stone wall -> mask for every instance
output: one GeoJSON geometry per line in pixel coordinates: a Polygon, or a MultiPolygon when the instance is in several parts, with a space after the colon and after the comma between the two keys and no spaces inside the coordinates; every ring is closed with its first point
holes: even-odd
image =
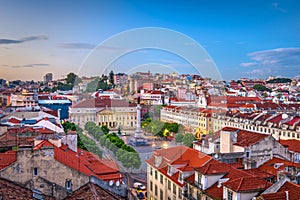
{"type": "Polygon", "coordinates": [[[53,147],[48,147],[40,150],[24,149],[19,149],[17,156],[17,161],[8,167],[0,171],[0,176],[7,179],[21,184],[30,189],[35,189],[39,190],[45,194],[51,196],[55,194],[56,199],[61,199],[66,196],[66,192],[58,188],[65,188],[66,179],[70,179],[72,183],[72,189],[73,191],[77,189],[81,186],[89,182],[89,177],[55,160],[54,155],[54,151],[53,147]],[[38,169],[37,170],[37,175],[34,174],[34,168],[38,169]],[[49,183],[55,183],[54,192],[53,190],[53,186],[49,183]],[[41,177],[46,180],[41,180],[41,177]]]}

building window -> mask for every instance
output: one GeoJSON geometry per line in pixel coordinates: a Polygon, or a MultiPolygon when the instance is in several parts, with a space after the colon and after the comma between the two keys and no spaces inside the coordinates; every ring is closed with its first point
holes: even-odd
{"type": "Polygon", "coordinates": [[[158,173],[156,169],[155,171],[155,178],[157,181],[158,177],[158,173]]]}
{"type": "Polygon", "coordinates": [[[163,184],[163,175],[161,173],[160,178],[160,183],[163,184]]]}
{"type": "Polygon", "coordinates": [[[173,194],[176,195],[176,186],[173,182],[173,194]]]}
{"type": "Polygon", "coordinates": [[[150,181],[150,191],[153,191],[153,183],[154,182],[150,181]]]}
{"type": "Polygon", "coordinates": [[[156,184],[155,186],[155,196],[159,195],[158,194],[158,188],[156,184]]]}
{"type": "Polygon", "coordinates": [[[151,166],[150,168],[150,175],[152,176],[153,173],[152,168],[151,166]]]}
{"type": "Polygon", "coordinates": [[[38,168],[35,167],[33,172],[34,176],[37,176],[38,174],[38,168]]]}
{"type": "Polygon", "coordinates": [[[72,180],[70,179],[66,179],[65,186],[66,190],[72,190],[72,180]]]}
{"type": "Polygon", "coordinates": [[[178,190],[178,196],[180,200],[182,197],[182,189],[180,187],[178,190]]]}
{"type": "Polygon", "coordinates": [[[163,197],[163,190],[160,190],[160,200],[161,200],[165,199],[163,197]]]}
{"type": "Polygon", "coordinates": [[[229,191],[228,190],[227,195],[228,200],[233,200],[233,192],[229,191]]]}
{"type": "Polygon", "coordinates": [[[171,182],[172,181],[168,180],[168,190],[171,190],[171,182]]]}

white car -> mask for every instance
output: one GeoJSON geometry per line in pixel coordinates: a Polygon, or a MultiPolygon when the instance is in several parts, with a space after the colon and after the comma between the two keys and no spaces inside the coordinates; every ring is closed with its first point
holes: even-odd
{"type": "Polygon", "coordinates": [[[146,186],[141,183],[137,182],[136,181],[133,185],[133,186],[135,189],[146,190],[146,186]]]}

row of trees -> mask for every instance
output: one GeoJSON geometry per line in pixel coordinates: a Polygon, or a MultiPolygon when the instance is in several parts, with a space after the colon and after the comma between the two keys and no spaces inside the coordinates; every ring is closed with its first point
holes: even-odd
{"type": "Polygon", "coordinates": [[[120,161],[125,168],[130,169],[137,169],[139,168],[141,164],[141,160],[138,153],[135,150],[135,149],[130,146],[126,145],[123,140],[118,137],[116,133],[109,133],[110,130],[105,126],[100,126],[102,127],[97,126],[94,122],[87,122],[85,125],[85,130],[87,130],[94,138],[100,142],[100,144],[112,152],[118,161],[120,161]]]}
{"type": "Polygon", "coordinates": [[[90,134],[97,140],[101,139],[100,138],[103,134],[107,134],[109,133],[109,129],[108,127],[104,125],[100,127],[98,126],[93,122],[87,122],[84,127],[88,132],[90,134]]]}
{"type": "Polygon", "coordinates": [[[148,118],[143,122],[142,121],[141,126],[145,131],[153,133],[155,136],[166,137],[170,135],[172,133],[177,133],[182,131],[183,130],[183,126],[177,123],[162,122],[162,121],[149,118],[148,118]]]}
{"type": "Polygon", "coordinates": [[[99,140],[100,144],[104,146],[112,152],[118,161],[120,161],[125,168],[130,169],[137,169],[139,168],[141,164],[141,160],[138,153],[135,150],[135,149],[130,146],[126,145],[123,140],[118,137],[116,133],[109,133],[111,134],[102,135],[99,140]]]}
{"type": "Polygon", "coordinates": [[[67,122],[63,122],[62,125],[64,129],[65,132],[72,131],[76,131],[77,133],[77,147],[84,150],[91,152],[97,155],[101,158],[103,153],[97,145],[95,141],[89,138],[85,135],[83,134],[83,130],[77,125],[73,123],[66,121],[67,122]]]}

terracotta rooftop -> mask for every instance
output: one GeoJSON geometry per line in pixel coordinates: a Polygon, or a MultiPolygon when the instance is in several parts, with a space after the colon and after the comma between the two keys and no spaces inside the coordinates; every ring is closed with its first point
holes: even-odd
{"type": "Polygon", "coordinates": [[[222,163],[215,160],[210,160],[208,163],[203,166],[196,168],[195,170],[199,172],[204,175],[222,174],[224,174],[228,173],[229,170],[230,172],[231,167],[225,163],[222,163]]]}
{"type": "Polygon", "coordinates": [[[203,153],[188,147],[184,146],[175,146],[177,147],[172,147],[167,149],[159,150],[154,151],[153,156],[148,160],[145,161],[152,166],[179,185],[182,186],[184,185],[178,181],[179,172],[177,172],[170,176],[167,172],[168,170],[168,165],[175,165],[181,164],[180,170],[185,171],[192,171],[194,168],[199,167],[203,165],[213,158],[203,153]],[[162,157],[162,161],[159,165],[155,165],[155,157],[162,157]]]}
{"type": "Polygon", "coordinates": [[[300,198],[300,185],[295,184],[290,182],[285,182],[281,188],[275,193],[265,194],[261,195],[262,199],[265,200],[282,200],[287,199],[287,196],[286,191],[288,191],[288,199],[291,200],[299,200],[300,198]]]}
{"type": "MultiPolygon", "coordinates": [[[[1,178],[0,179],[0,198],[4,200],[13,199],[23,200],[34,199],[33,196],[33,191],[15,183],[11,181],[1,178]]],[[[43,194],[43,199],[48,200],[53,199],[55,198],[44,196],[43,194]]]]}
{"type": "Polygon", "coordinates": [[[279,140],[280,143],[284,146],[288,147],[288,150],[295,152],[296,152],[300,153],[300,141],[295,139],[290,139],[292,140],[279,140]]]}
{"type": "Polygon", "coordinates": [[[291,167],[300,168],[300,164],[289,161],[274,157],[274,158],[268,161],[262,165],[257,168],[260,169],[260,170],[266,172],[275,176],[277,176],[277,174],[279,171],[283,171],[285,168],[286,167],[291,167]]]}
{"type": "Polygon", "coordinates": [[[96,184],[92,183],[87,183],[72,193],[73,194],[64,199],[67,200],[84,200],[82,199],[89,200],[125,200],[125,198],[123,198],[109,191],[102,188],[96,184]]]}
{"type": "Polygon", "coordinates": [[[222,131],[235,132],[237,133],[237,142],[233,144],[235,145],[243,147],[247,147],[257,143],[267,137],[269,137],[270,136],[266,134],[262,134],[254,132],[243,130],[236,128],[226,127],[222,129],[222,131]]]}
{"type": "Polygon", "coordinates": [[[13,163],[17,160],[17,155],[16,151],[13,151],[9,150],[11,151],[7,151],[4,153],[0,153],[0,170],[1,170],[5,168],[13,163]]]}
{"type": "Polygon", "coordinates": [[[230,180],[222,184],[226,187],[231,189],[236,192],[240,192],[259,191],[263,191],[265,190],[273,184],[271,183],[266,181],[259,177],[247,177],[243,178],[239,178],[234,180],[230,180]]]}
{"type": "Polygon", "coordinates": [[[116,180],[122,181],[123,175],[119,171],[116,164],[109,163],[107,162],[103,162],[97,158],[94,154],[91,153],[78,148],[78,153],[75,152],[69,149],[64,145],[60,147],[55,146],[54,149],[54,158],[65,165],[70,167],[88,176],[92,175],[102,180],[108,181],[111,180],[118,181],[116,180]]]}

